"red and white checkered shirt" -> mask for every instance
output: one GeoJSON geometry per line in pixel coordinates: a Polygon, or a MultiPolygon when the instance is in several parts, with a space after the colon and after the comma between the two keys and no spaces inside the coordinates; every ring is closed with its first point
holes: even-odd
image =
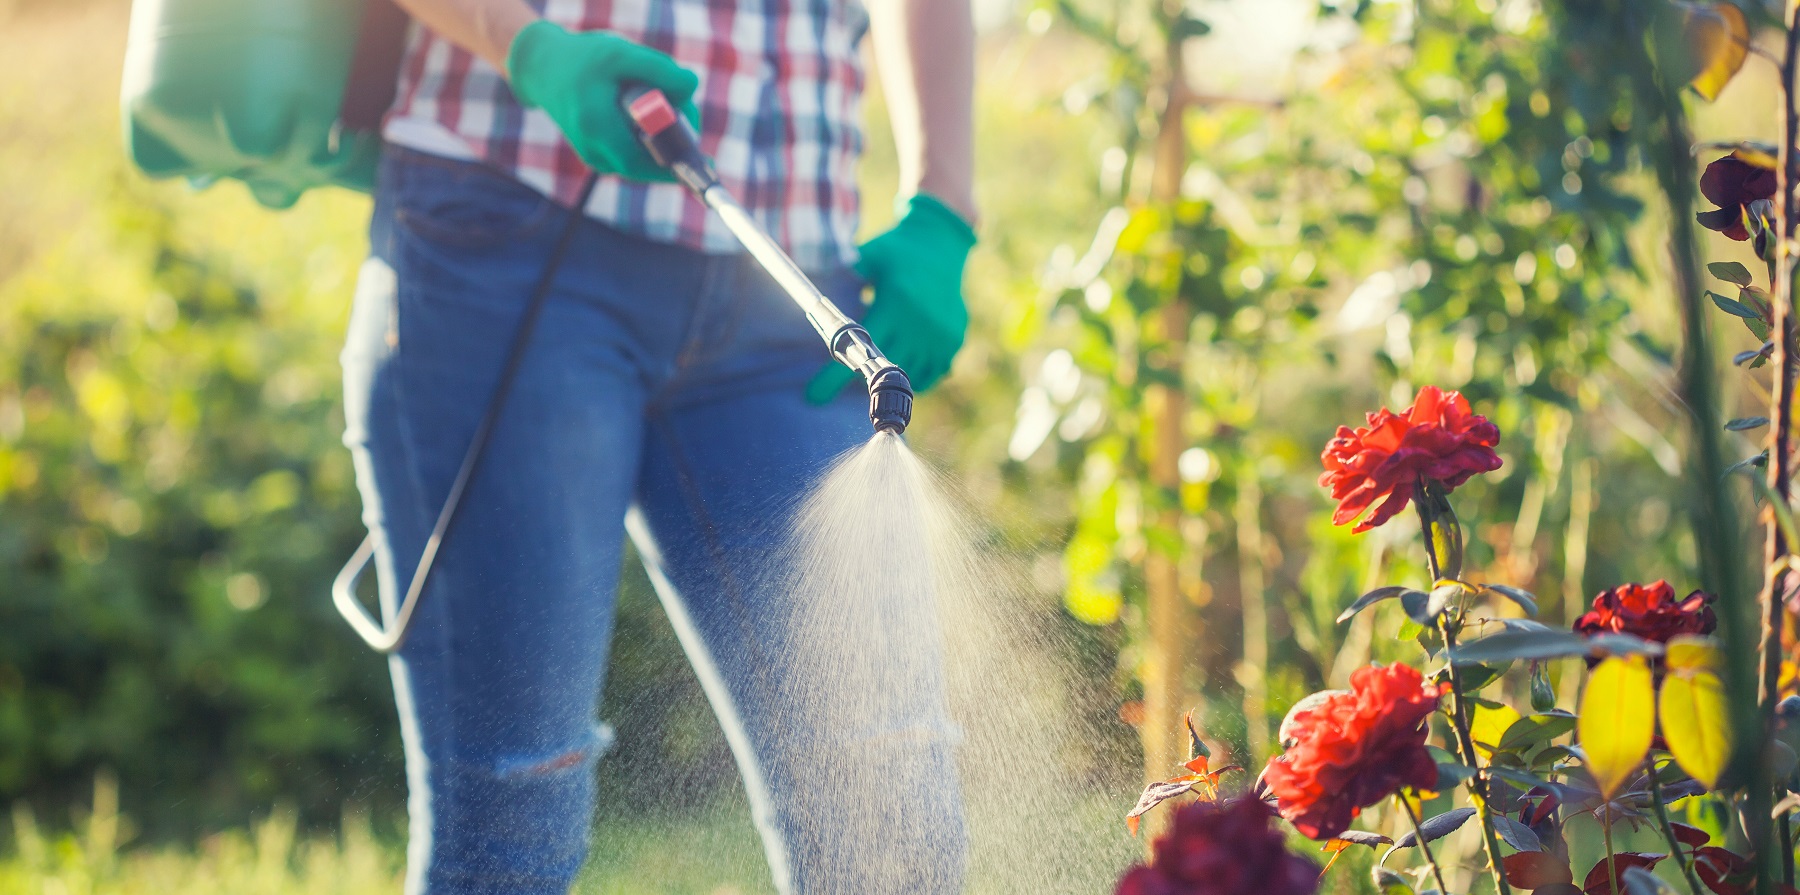
{"type": "MultiPolygon", "coordinates": [[[[606,30],[666,53],[700,77],[701,147],[715,162],[722,183],[804,268],[818,270],[854,263],[859,210],[856,168],[862,151],[861,104],[864,75],[859,46],[868,18],[859,0],[529,0],[547,18],[571,31],[606,30]]],[[[497,69],[420,25],[413,25],[395,102],[383,128],[387,140],[419,151],[486,162],[567,206],[574,202],[587,170],[546,113],[522,107],[497,69]]],[[[721,221],[679,185],[635,183],[603,176],[585,211],[619,230],[712,253],[741,251],[721,221]]]]}

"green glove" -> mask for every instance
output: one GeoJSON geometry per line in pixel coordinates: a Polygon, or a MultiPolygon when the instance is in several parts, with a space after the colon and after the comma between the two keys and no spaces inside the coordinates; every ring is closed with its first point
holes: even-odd
{"type": "MultiPolygon", "coordinates": [[[[960,216],[938,200],[924,193],[912,196],[896,225],[861,246],[856,271],[873,286],[873,300],[862,323],[877,347],[906,372],[916,393],[928,390],[945,375],[964,340],[969,318],[962,294],[962,278],[967,255],[976,243],[976,234],[960,216]]],[[[857,377],[853,371],[834,361],[812,380],[805,395],[814,405],[828,402],[857,377]]]]}
{"type": "Polygon", "coordinates": [[[547,111],[581,159],[597,172],[617,174],[636,181],[673,181],[673,175],[655,163],[636,138],[630,120],[618,103],[622,87],[629,82],[659,89],[698,127],[698,115],[692,101],[699,78],[664,54],[608,32],[571,33],[550,21],[538,20],[519,31],[509,48],[506,68],[513,91],[525,106],[547,111]]]}

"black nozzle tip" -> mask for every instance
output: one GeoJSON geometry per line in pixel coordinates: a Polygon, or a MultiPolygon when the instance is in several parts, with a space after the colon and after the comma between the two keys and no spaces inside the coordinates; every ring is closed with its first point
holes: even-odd
{"type": "Polygon", "coordinates": [[[913,391],[908,378],[898,366],[886,366],[869,383],[871,422],[877,432],[903,433],[910,424],[913,404],[913,391]]]}

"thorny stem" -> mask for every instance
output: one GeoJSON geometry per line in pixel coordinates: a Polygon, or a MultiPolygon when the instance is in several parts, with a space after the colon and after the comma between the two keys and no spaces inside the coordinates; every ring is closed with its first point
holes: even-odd
{"type": "MultiPolygon", "coordinates": [[[[1781,124],[1778,157],[1771,295],[1774,388],[1769,411],[1772,428],[1767,475],[1773,501],[1789,501],[1791,474],[1790,451],[1793,394],[1795,385],[1792,345],[1794,229],[1800,218],[1795,192],[1800,165],[1792,149],[1800,124],[1793,91],[1800,58],[1800,28],[1796,28],[1795,5],[1787,3],[1786,30],[1780,81],[1781,124]]],[[[1759,770],[1770,764],[1782,659],[1781,637],[1784,619],[1783,584],[1787,579],[1785,558],[1791,549],[1772,504],[1768,511],[1762,602],[1764,617],[1760,648],[1761,672],[1758,691],[1761,713],[1761,734],[1754,754],[1759,770]]],[[[1751,846],[1759,854],[1758,893],[1767,893],[1771,888],[1765,850],[1770,844],[1766,825],[1761,840],[1751,846]]],[[[1767,794],[1768,774],[1765,769],[1752,776],[1753,797],[1767,794]]],[[[1785,845],[1779,850],[1787,854],[1782,863],[1784,875],[1790,874],[1791,852],[1785,845]]]]}
{"type": "Polygon", "coordinates": [[[1394,797],[1406,813],[1413,826],[1423,856],[1437,883],[1439,892],[1446,895],[1450,892],[1439,865],[1432,853],[1423,831],[1421,821],[1417,813],[1401,793],[1396,793],[1394,797]]]}
{"type": "MultiPolygon", "coordinates": [[[[1769,402],[1773,433],[1767,472],[1769,486],[1777,500],[1788,500],[1791,475],[1790,455],[1792,394],[1794,389],[1793,348],[1788,333],[1792,320],[1793,227],[1800,219],[1795,197],[1797,161],[1791,147],[1800,127],[1791,90],[1800,58],[1800,29],[1795,29],[1791,11],[1782,68],[1781,101],[1782,109],[1775,209],[1775,242],[1772,266],[1772,361],[1776,386],[1769,402]]],[[[1766,726],[1771,727],[1780,674],[1782,608],[1779,590],[1784,576],[1782,559],[1791,548],[1772,508],[1767,512],[1766,573],[1762,598],[1766,612],[1762,646],[1762,675],[1760,695],[1766,726]]]]}
{"type": "Polygon", "coordinates": [[[1704,895],[1692,865],[1691,858],[1684,859],[1681,844],[1675,835],[1663,798],[1662,789],[1653,761],[1648,773],[1651,801],[1658,824],[1671,850],[1671,855],[1675,860],[1692,895],[1704,895]]]}

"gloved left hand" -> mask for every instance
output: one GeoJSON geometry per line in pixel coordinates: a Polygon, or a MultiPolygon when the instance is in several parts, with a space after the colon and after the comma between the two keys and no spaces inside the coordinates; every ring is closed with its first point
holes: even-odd
{"type": "MultiPolygon", "coordinates": [[[[947,372],[966,335],[969,318],[962,294],[962,278],[967,257],[977,238],[968,222],[940,201],[924,193],[912,196],[896,225],[861,246],[856,270],[873,288],[873,299],[862,323],[876,346],[906,373],[916,393],[922,393],[938,382],[947,372]]],[[[853,371],[834,361],[810,382],[805,395],[812,404],[826,404],[857,376],[853,371]]]]}

